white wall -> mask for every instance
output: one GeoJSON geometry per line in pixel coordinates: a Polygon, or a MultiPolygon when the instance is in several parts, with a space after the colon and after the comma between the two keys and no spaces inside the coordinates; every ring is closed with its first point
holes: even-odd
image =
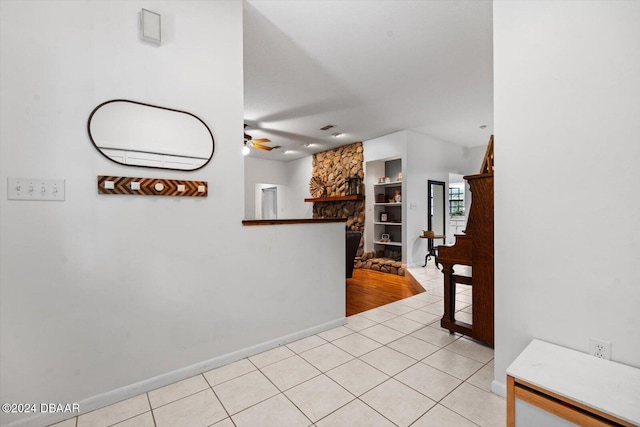
{"type": "Polygon", "coordinates": [[[301,159],[291,161],[284,163],[288,184],[288,191],[287,195],[288,201],[283,214],[288,218],[312,218],[313,207],[313,203],[304,202],[304,198],[310,198],[309,187],[309,183],[312,176],[312,157],[308,156],[301,159]]]}
{"type": "Polygon", "coordinates": [[[393,133],[369,140],[363,142],[363,162],[365,163],[372,161],[396,159],[400,158],[402,159],[405,154],[406,149],[407,131],[402,131],[393,133]]]}
{"type": "MultiPolygon", "coordinates": [[[[48,1],[2,2],[0,14],[0,182],[5,183],[8,177],[61,178],[66,179],[66,202],[31,202],[7,201],[6,184],[0,185],[0,402],[80,402],[83,412],[158,387],[287,340],[344,321],[344,252],[344,224],[243,227],[243,158],[238,140],[243,121],[242,86],[242,3],[238,1],[88,1],[48,1]],[[190,111],[208,123],[217,142],[212,161],[204,168],[193,173],[118,166],[98,153],[89,141],[85,125],[90,111],[102,101],[120,97],[190,111]],[[97,195],[96,178],[98,174],[208,180],[210,195],[205,199],[97,195]],[[164,46],[146,45],[137,39],[138,14],[142,7],[162,13],[164,46]],[[311,252],[323,254],[323,263],[297,255],[311,252]]],[[[19,425],[42,425],[55,421],[55,416],[19,425]]],[[[0,424],[5,425],[20,417],[2,414],[0,424]]]]}
{"type": "MultiPolygon", "coordinates": [[[[407,218],[405,222],[406,262],[409,266],[423,265],[427,247],[427,241],[419,237],[428,226],[428,180],[444,181],[447,187],[450,172],[465,174],[472,172],[465,169],[469,163],[468,158],[468,150],[460,146],[438,140],[429,136],[413,131],[407,131],[407,151],[405,171],[405,185],[403,202],[407,218]]],[[[447,196],[448,201],[448,191],[445,189],[447,196]]],[[[475,167],[479,169],[479,164],[475,167]]],[[[477,172],[474,168],[473,173],[477,172]]]]}
{"type": "Polygon", "coordinates": [[[466,174],[478,174],[480,171],[489,140],[484,141],[482,145],[470,148],[464,148],[464,156],[465,162],[464,169],[466,174]]]}
{"type": "Polygon", "coordinates": [[[640,368],[640,285],[635,267],[640,256],[640,193],[634,189],[640,178],[639,158],[640,112],[640,2],[579,1],[521,2],[497,1],[494,6],[495,152],[498,163],[495,178],[495,282],[496,360],[494,391],[504,390],[505,369],[533,337],[586,352],[590,336],[612,342],[612,359],[640,368]]]}
{"type": "Polygon", "coordinates": [[[244,178],[245,186],[245,219],[258,219],[260,210],[258,189],[263,184],[272,184],[278,186],[278,219],[297,219],[312,218],[312,212],[313,204],[304,202],[305,198],[311,197],[309,193],[309,182],[312,174],[311,155],[300,159],[288,162],[284,162],[245,157],[245,174],[244,178]]]}
{"type": "Polygon", "coordinates": [[[260,214],[261,208],[260,201],[260,189],[266,184],[278,187],[278,218],[283,218],[282,211],[284,208],[286,196],[286,187],[288,179],[282,162],[248,157],[244,157],[244,189],[245,219],[260,219],[260,214]]]}

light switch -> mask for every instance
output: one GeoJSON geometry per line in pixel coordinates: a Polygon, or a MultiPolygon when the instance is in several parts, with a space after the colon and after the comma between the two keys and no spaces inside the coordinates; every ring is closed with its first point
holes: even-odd
{"type": "Polygon", "coordinates": [[[114,181],[104,181],[104,188],[107,189],[114,189],[114,181]]]}
{"type": "Polygon", "coordinates": [[[134,182],[136,181],[132,182],[131,182],[130,186],[131,190],[140,190],[140,182],[134,182]]]}
{"type": "Polygon", "coordinates": [[[142,36],[143,40],[159,45],[161,44],[161,15],[155,12],[150,11],[142,8],[141,12],[141,16],[142,36]]]}
{"type": "Polygon", "coordinates": [[[48,201],[65,201],[65,180],[61,179],[45,179],[21,178],[7,177],[8,186],[7,199],[12,200],[25,200],[48,201]]]}

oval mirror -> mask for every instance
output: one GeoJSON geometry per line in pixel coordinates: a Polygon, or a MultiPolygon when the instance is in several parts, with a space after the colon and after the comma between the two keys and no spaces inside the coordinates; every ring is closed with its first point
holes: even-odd
{"type": "Polygon", "coordinates": [[[207,164],[214,153],[214,138],[209,128],[200,118],[188,112],[126,100],[119,99],[105,102],[99,105],[92,111],[88,121],[88,130],[91,141],[102,154],[114,162],[125,165],[184,170],[196,170],[207,164]]]}

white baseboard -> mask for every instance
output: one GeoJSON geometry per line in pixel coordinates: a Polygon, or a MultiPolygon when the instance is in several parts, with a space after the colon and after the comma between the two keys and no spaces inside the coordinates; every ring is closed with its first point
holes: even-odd
{"type": "Polygon", "coordinates": [[[491,391],[496,394],[502,397],[506,398],[506,384],[495,380],[493,380],[491,386],[491,391]]]}
{"type": "Polygon", "coordinates": [[[284,336],[217,357],[189,366],[182,368],[117,389],[79,401],[80,412],[73,414],[55,413],[39,414],[18,420],[6,425],[6,427],[44,427],[63,420],[90,412],[95,410],[188,378],[277,347],[343,325],[347,323],[346,316],[338,319],[284,336]]]}

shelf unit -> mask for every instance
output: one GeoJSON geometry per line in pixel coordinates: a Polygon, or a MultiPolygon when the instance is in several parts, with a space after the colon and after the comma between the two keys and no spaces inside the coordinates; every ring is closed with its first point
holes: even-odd
{"type": "Polygon", "coordinates": [[[373,204],[374,208],[374,248],[379,249],[393,247],[394,250],[400,250],[400,255],[395,258],[401,258],[402,254],[402,237],[403,233],[402,214],[403,203],[389,203],[388,200],[393,199],[397,190],[402,190],[402,181],[396,181],[392,182],[380,183],[373,185],[375,201],[378,201],[381,194],[384,195],[384,202],[377,202],[373,204]],[[380,241],[382,234],[388,234],[391,240],[387,242],[380,241]],[[386,214],[388,219],[384,220],[382,217],[382,214],[386,214]]]}

